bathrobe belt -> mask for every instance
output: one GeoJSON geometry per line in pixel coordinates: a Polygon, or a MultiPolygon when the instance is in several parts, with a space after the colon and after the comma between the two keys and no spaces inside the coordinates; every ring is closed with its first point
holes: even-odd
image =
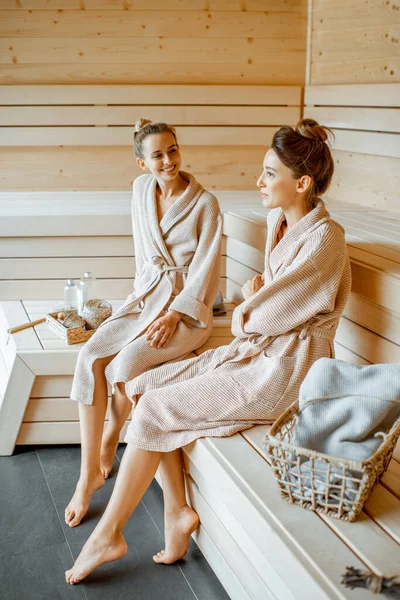
{"type": "Polygon", "coordinates": [[[156,267],[161,273],[166,272],[171,272],[188,273],[189,269],[189,266],[171,266],[165,263],[162,257],[156,255],[151,258],[151,260],[146,262],[147,266],[156,267]]]}
{"type": "Polygon", "coordinates": [[[167,264],[161,256],[156,255],[152,256],[150,260],[145,261],[144,266],[148,268],[155,269],[155,273],[153,278],[147,284],[146,289],[139,293],[137,297],[139,307],[143,309],[144,305],[144,301],[143,299],[159,282],[164,274],[173,273],[180,273],[187,274],[189,271],[189,266],[171,266],[167,264]]]}
{"type": "MultiPolygon", "coordinates": [[[[240,346],[236,347],[233,352],[231,360],[238,360],[256,355],[260,353],[273,343],[278,338],[282,337],[282,334],[277,336],[262,336],[258,334],[251,334],[246,338],[242,338],[240,346]]],[[[306,324],[304,327],[300,327],[290,331],[285,335],[298,334],[299,339],[304,339],[309,336],[330,341],[333,341],[335,336],[335,330],[315,326],[306,324]]],[[[225,359],[229,360],[227,356],[225,359]]]]}

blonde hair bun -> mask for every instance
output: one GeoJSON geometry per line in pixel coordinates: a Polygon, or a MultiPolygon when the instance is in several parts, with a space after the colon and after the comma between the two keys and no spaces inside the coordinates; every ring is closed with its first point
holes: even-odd
{"type": "Polygon", "coordinates": [[[175,143],[177,144],[176,132],[174,127],[162,122],[155,122],[145,119],[140,119],[134,123],[133,144],[134,142],[134,153],[137,158],[143,159],[142,144],[144,140],[148,135],[159,134],[166,132],[171,133],[175,139],[175,143]]]}
{"type": "Polygon", "coordinates": [[[297,123],[295,130],[298,134],[306,138],[319,141],[324,142],[328,140],[328,132],[332,133],[329,128],[322,126],[314,120],[309,118],[304,118],[297,123]]]}
{"type": "Polygon", "coordinates": [[[134,135],[136,135],[142,129],[147,125],[151,123],[152,123],[152,121],[147,119],[141,118],[135,122],[134,125],[134,135]]]}

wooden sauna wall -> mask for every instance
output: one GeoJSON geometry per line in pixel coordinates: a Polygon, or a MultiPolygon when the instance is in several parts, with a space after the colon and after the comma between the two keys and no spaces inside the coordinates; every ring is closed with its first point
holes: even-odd
{"type": "MultiPolygon", "coordinates": [[[[307,0],[207,0],[0,0],[0,84],[12,85],[41,84],[164,84],[305,85],[305,71],[307,23],[307,0]]],[[[14,190],[57,189],[130,189],[133,179],[138,173],[130,146],[58,146],[0,147],[0,160],[3,166],[0,176],[0,189],[14,190]],[[108,177],[98,177],[98,173],[107,171],[108,177]]],[[[184,164],[210,188],[254,189],[265,146],[204,146],[186,145],[183,149],[184,164]],[[230,171],[229,181],[220,184],[219,172],[230,171]]],[[[185,105],[184,93],[180,104],[185,105]]]]}
{"type": "MultiPolygon", "coordinates": [[[[354,151],[343,149],[335,151],[335,174],[329,194],[336,199],[400,213],[399,189],[400,184],[400,0],[353,0],[346,2],[339,0],[309,0],[308,13],[307,86],[325,86],[354,85],[354,89],[348,88],[343,93],[344,101],[337,101],[342,90],[328,87],[323,91],[325,105],[330,106],[330,118],[323,124],[333,124],[349,131],[352,123],[352,130],[363,136],[365,150],[354,151]],[[384,143],[376,145],[377,133],[367,134],[378,131],[388,136],[392,150],[385,157],[384,143]],[[359,83],[366,87],[362,89],[363,101],[360,101],[359,83]],[[329,89],[332,89],[332,101],[329,101],[329,89]],[[344,111],[347,102],[348,110],[344,111]]],[[[319,115],[305,105],[305,113],[319,115]]]]}

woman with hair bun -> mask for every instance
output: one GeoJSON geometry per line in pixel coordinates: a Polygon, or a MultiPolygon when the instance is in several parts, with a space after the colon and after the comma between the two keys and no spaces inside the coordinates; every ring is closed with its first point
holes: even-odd
{"type": "Polygon", "coordinates": [[[75,493],[65,511],[65,522],[72,527],[77,526],[87,511],[92,494],[102,486],[112,467],[121,430],[132,409],[132,402],[125,394],[125,383],[143,373],[166,362],[183,358],[206,342],[213,326],[212,309],[220,284],[220,249],[222,218],[216,198],[202,187],[191,174],[181,171],[181,156],[174,128],[166,124],[142,119],[135,124],[134,148],[137,164],[145,173],[133,181],[132,215],[136,265],[134,289],[121,308],[101,325],[80,352],[72,385],[71,398],[79,402],[79,413],[81,432],[81,472],[75,493]],[[114,387],[109,423],[103,435],[104,422],[107,408],[107,382],[114,387]]]}
{"type": "Polygon", "coordinates": [[[295,128],[284,126],[275,133],[271,146],[265,155],[262,173],[257,183],[264,207],[268,209],[267,225],[268,229],[263,277],[248,281],[243,287],[244,300],[233,312],[232,331],[236,337],[230,344],[175,364],[163,365],[138,377],[126,384],[126,394],[136,403],[135,416],[129,426],[125,439],[127,443],[112,496],[104,514],[71,570],[66,572],[66,581],[71,584],[78,582],[100,565],[123,556],[127,549],[122,529],[150,483],[160,463],[168,464],[168,475],[163,483],[165,507],[165,549],[153,556],[154,562],[173,563],[186,553],[190,535],[199,523],[196,513],[186,504],[183,473],[179,465],[180,447],[198,438],[210,436],[228,436],[257,424],[266,424],[276,419],[289,405],[298,400],[299,387],[312,364],[321,357],[333,357],[335,332],[351,288],[350,265],[342,227],[331,219],[320,196],[328,190],[335,166],[327,142],[329,130],[310,119],[302,119],[295,128]]]}

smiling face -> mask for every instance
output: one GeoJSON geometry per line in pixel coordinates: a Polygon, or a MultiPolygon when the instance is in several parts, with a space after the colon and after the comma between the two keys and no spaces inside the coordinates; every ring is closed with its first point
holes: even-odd
{"type": "Polygon", "coordinates": [[[298,179],[294,178],[291,170],[281,161],[276,153],[273,149],[269,149],[264,158],[263,167],[263,171],[257,182],[257,187],[260,188],[263,206],[269,209],[281,207],[283,210],[287,210],[305,200],[311,183],[311,177],[305,175],[298,179]]]}
{"type": "Polygon", "coordinates": [[[148,170],[159,180],[170,181],[178,176],[181,164],[181,157],[178,145],[173,134],[169,132],[164,132],[159,134],[150,134],[142,141],[142,150],[143,158],[137,158],[137,164],[144,170],[148,170]]]}

